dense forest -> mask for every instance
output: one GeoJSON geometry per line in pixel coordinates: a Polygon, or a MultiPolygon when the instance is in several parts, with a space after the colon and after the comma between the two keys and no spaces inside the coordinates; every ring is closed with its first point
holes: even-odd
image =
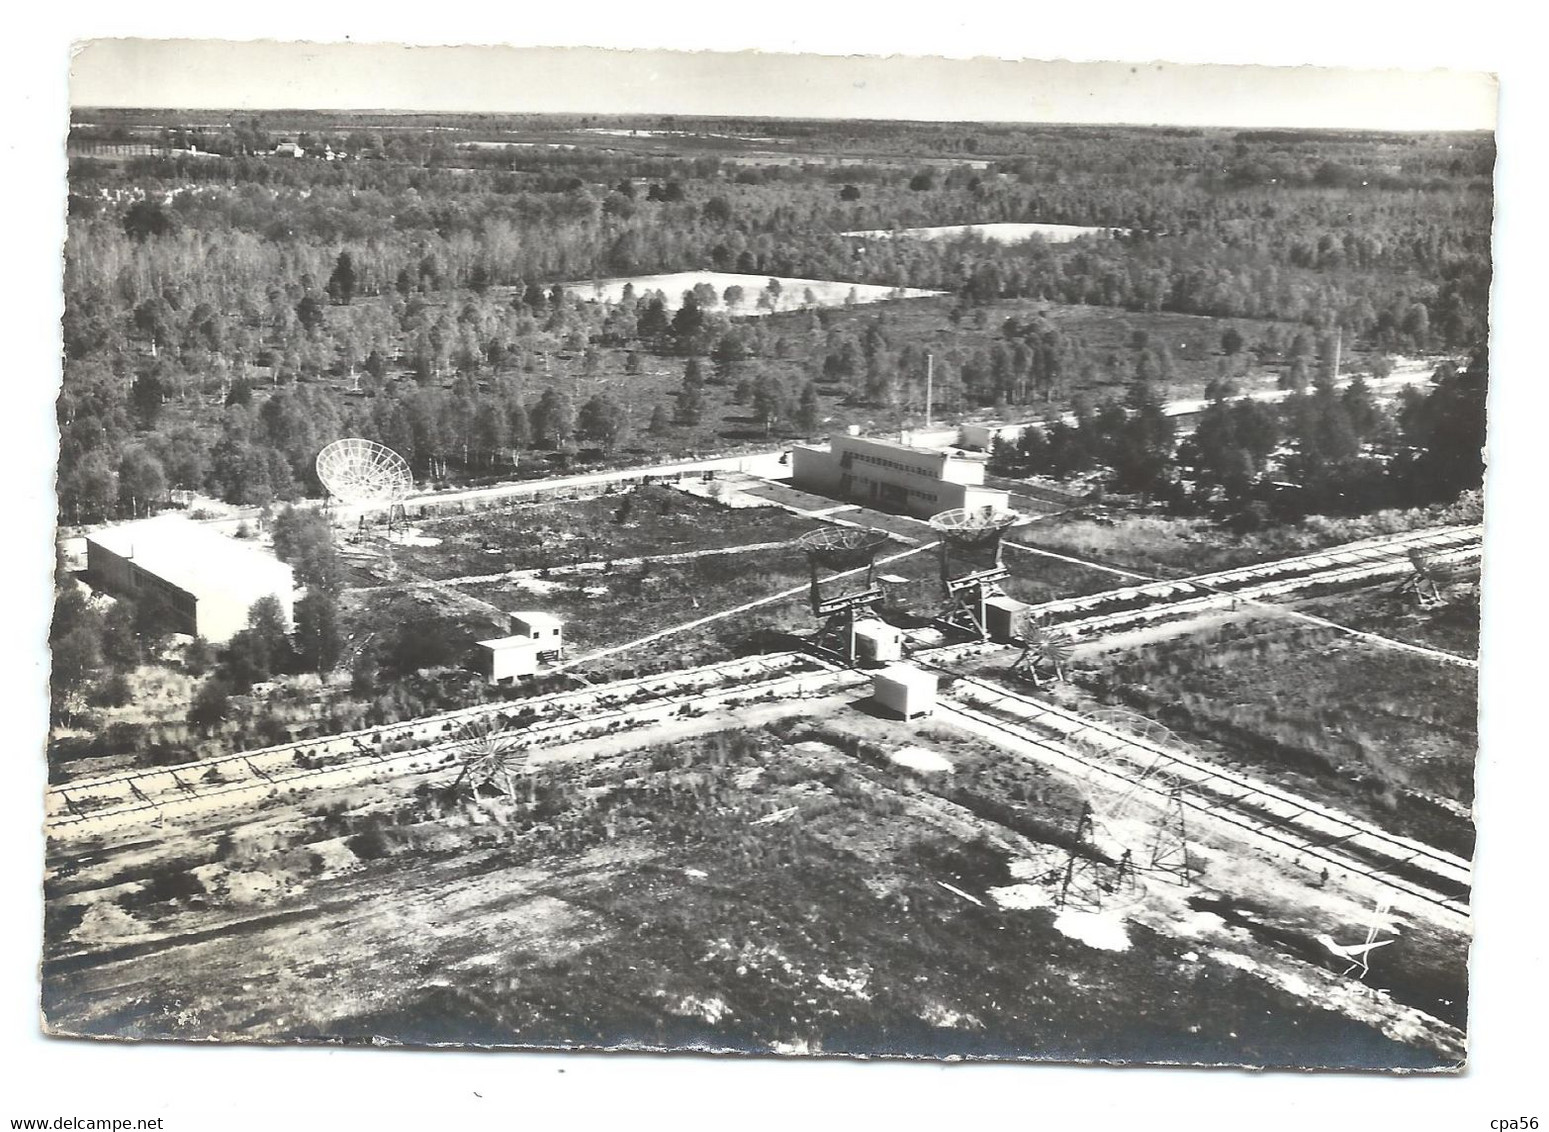
{"type": "Polygon", "coordinates": [[[1210,344],[1228,378],[1235,358],[1283,368],[1298,387],[1317,377],[1336,330],[1347,348],[1384,353],[1471,352],[1486,339],[1494,146],[1488,137],[856,123],[535,121],[349,122],[262,117],[222,126],[183,126],[139,112],[82,119],[72,133],[61,396],[61,518],[72,523],[146,512],[177,489],[255,505],[316,492],[311,463],[320,445],[347,433],[379,439],[408,455],[418,474],[455,479],[492,474],[522,453],[613,452],[641,433],[670,449],[699,418],[704,382],[721,383],[770,434],[813,431],[830,401],[893,412],[918,401],[923,352],[936,350],[939,409],[1064,405],[1076,379],[1166,385],[1177,347],[1160,341],[1124,351],[1099,350],[1033,309],[1003,326],[1007,301],[1248,320],[1262,329],[1210,344]],[[985,332],[947,350],[919,338],[886,305],[759,315],[759,294],[631,295],[614,305],[586,302],[554,284],[627,274],[712,270],[948,291],[952,322],[985,332]],[[945,240],[853,239],[846,231],[1021,220],[1116,227],[1125,235],[1005,246],[969,236],[945,240]],[[638,372],[645,359],[683,374],[682,388],[635,413],[613,393],[581,398],[548,385],[551,373],[638,372]],[[275,156],[282,139],[303,156],[275,156]]]}
{"type": "Polygon", "coordinates": [[[1394,408],[1380,404],[1362,376],[1339,389],[1326,373],[1277,404],[1236,396],[1231,382],[1218,383],[1191,434],[1180,440],[1152,384],[1133,385],[1126,403],[1078,400],[1073,421],[1058,419],[1026,430],[1014,440],[998,441],[991,454],[990,470],[1006,476],[1045,475],[1064,480],[1101,470],[1114,489],[1163,501],[1179,512],[1215,513],[1239,529],[1253,529],[1272,521],[1297,520],[1309,514],[1359,514],[1382,508],[1445,504],[1482,485],[1489,356],[1482,349],[1462,368],[1446,363],[1438,367],[1429,390],[1407,388],[1394,408]]]}

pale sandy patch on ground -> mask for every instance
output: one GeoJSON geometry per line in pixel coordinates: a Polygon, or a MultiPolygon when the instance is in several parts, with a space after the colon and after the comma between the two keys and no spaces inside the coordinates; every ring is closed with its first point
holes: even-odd
{"type": "Polygon", "coordinates": [[[731,1012],[727,1003],[719,997],[702,998],[697,996],[689,995],[667,1001],[666,1007],[670,1012],[683,1017],[698,1017],[711,1024],[717,1023],[731,1012]]]}
{"type": "Polygon", "coordinates": [[[1048,243],[1064,243],[1087,235],[1111,235],[1124,232],[1125,229],[1062,224],[1025,222],[988,222],[975,224],[920,227],[903,229],[896,232],[886,229],[860,230],[841,233],[846,236],[869,238],[884,238],[895,235],[905,238],[921,239],[930,241],[956,239],[971,231],[987,241],[1010,245],[1025,242],[1035,237],[1041,238],[1048,243]]]}
{"type": "Polygon", "coordinates": [[[955,769],[950,760],[939,754],[922,747],[910,746],[895,750],[889,754],[889,761],[896,765],[924,773],[950,773],[955,769]]]}
{"type": "Polygon", "coordinates": [[[1055,918],[1054,927],[1068,937],[1100,950],[1119,951],[1129,950],[1131,943],[1122,918],[1109,914],[1084,912],[1066,909],[1055,918]]]}
{"type": "Polygon", "coordinates": [[[824,973],[817,974],[817,982],[826,988],[868,1002],[872,996],[865,990],[871,978],[866,971],[854,968],[848,968],[840,975],[834,976],[824,973]]]}
{"type": "Polygon", "coordinates": [[[506,583],[509,587],[516,588],[539,594],[547,594],[563,590],[567,588],[565,583],[533,577],[521,577],[512,579],[506,583]]]}
{"type": "Polygon", "coordinates": [[[1052,894],[1040,885],[1023,883],[1015,885],[992,888],[988,890],[990,896],[1000,908],[1007,910],[1023,910],[1048,907],[1053,903],[1052,894]]]}
{"type": "MultiPolygon", "coordinates": [[[[658,290],[662,292],[664,310],[673,311],[681,306],[684,292],[703,282],[714,288],[718,301],[704,309],[709,313],[722,312],[737,316],[761,315],[769,311],[758,302],[770,282],[771,276],[707,271],[689,271],[677,273],[571,281],[558,285],[581,301],[621,302],[625,286],[630,284],[637,299],[658,290]],[[743,287],[743,301],[729,309],[722,300],[726,289],[734,285],[743,287]]],[[[787,277],[777,277],[781,288],[773,307],[779,311],[797,310],[807,306],[836,307],[853,300],[856,304],[867,304],[894,298],[914,298],[934,296],[943,292],[837,281],[787,277]],[[811,302],[806,298],[809,290],[812,294],[811,302]]]]}
{"type": "Polygon", "coordinates": [[[71,934],[75,941],[85,944],[103,943],[132,938],[146,934],[149,929],[121,907],[111,903],[101,903],[91,906],[71,934]]]}

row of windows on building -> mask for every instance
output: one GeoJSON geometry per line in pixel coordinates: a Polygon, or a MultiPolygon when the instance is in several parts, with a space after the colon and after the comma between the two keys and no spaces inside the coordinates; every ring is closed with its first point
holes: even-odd
{"type": "Polygon", "coordinates": [[[857,452],[845,453],[841,461],[842,465],[848,465],[853,459],[912,475],[936,478],[936,469],[932,467],[924,467],[857,452]]]}
{"type": "Polygon", "coordinates": [[[152,591],[158,599],[176,611],[193,615],[197,607],[197,599],[185,590],[130,562],[130,575],[133,588],[139,591],[152,591]]]}

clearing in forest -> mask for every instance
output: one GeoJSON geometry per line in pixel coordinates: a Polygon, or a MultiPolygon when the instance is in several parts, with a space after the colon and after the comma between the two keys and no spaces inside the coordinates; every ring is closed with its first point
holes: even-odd
{"type": "Polygon", "coordinates": [[[1128,229],[1063,224],[996,222],[950,226],[919,227],[896,230],[878,229],[843,232],[844,236],[862,238],[881,238],[894,237],[930,240],[948,240],[972,234],[989,241],[1008,245],[1022,243],[1038,237],[1048,243],[1066,243],[1085,236],[1111,236],[1127,234],[1128,229]]]}
{"type": "Polygon", "coordinates": [[[683,293],[704,284],[714,292],[715,302],[701,301],[702,309],[722,310],[731,315],[758,315],[817,307],[834,307],[874,303],[886,300],[933,297],[944,292],[863,283],[718,272],[687,272],[572,281],[556,284],[581,300],[614,303],[621,301],[625,287],[630,286],[637,298],[660,290],[666,310],[675,310],[681,305],[683,293]],[[728,288],[741,287],[742,298],[731,305],[724,300],[728,288]]]}

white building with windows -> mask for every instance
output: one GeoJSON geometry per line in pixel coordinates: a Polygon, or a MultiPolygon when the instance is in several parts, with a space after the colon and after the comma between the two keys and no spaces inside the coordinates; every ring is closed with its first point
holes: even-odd
{"type": "Polygon", "coordinates": [[[529,642],[536,648],[538,661],[559,660],[563,655],[563,622],[553,615],[539,611],[520,611],[511,613],[512,641],[521,640],[529,642]]]}
{"type": "Polygon", "coordinates": [[[1009,493],[984,487],[985,461],[934,449],[916,447],[895,441],[835,434],[827,447],[799,444],[792,446],[792,484],[798,489],[923,518],[954,508],[1006,510],[1009,506],[1009,493]]]}

